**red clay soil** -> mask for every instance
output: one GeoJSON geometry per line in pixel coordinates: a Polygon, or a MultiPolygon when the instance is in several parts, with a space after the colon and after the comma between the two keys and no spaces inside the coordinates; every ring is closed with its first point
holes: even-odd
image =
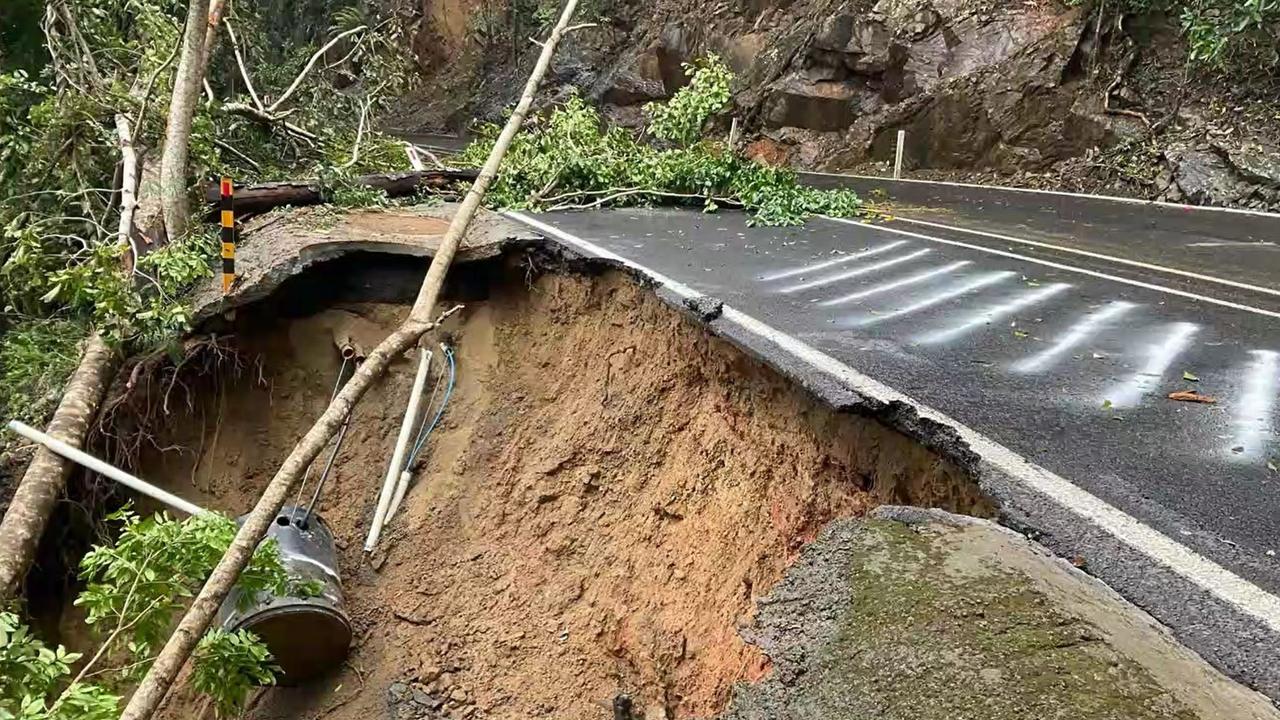
{"type": "MultiPolygon", "coordinates": [[[[254,700],[249,718],[608,718],[615,694],[630,693],[644,717],[707,717],[722,709],[734,683],[758,678],[769,669],[769,660],[742,642],[738,631],[805,542],[833,517],[861,514],[880,501],[906,501],[968,512],[987,510],[975,484],[958,468],[877,421],[833,412],[759,362],[713,336],[622,275],[545,274],[527,283],[524,269],[511,265],[496,273],[486,301],[469,303],[448,329],[458,354],[459,384],[442,428],[430,443],[425,470],[372,560],[360,551],[403,408],[416,358],[402,361],[362,400],[320,508],[339,540],[341,567],[356,640],[348,663],[331,677],[302,688],[273,688],[254,700]]],[[[139,471],[194,499],[235,514],[246,511],[296,440],[323,408],[340,364],[334,341],[377,342],[406,311],[401,306],[362,304],[329,309],[301,320],[248,322],[235,341],[240,356],[258,361],[237,375],[228,369],[178,386],[174,395],[192,394],[192,412],[175,398],[156,445],[198,449],[197,453],[144,451],[139,471]]],[[[201,705],[177,692],[167,712],[170,718],[196,717],[201,705]]]]}

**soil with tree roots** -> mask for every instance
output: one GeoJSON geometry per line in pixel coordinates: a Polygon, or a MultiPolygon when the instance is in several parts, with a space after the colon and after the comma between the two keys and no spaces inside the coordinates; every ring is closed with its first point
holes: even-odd
{"type": "MultiPolygon", "coordinates": [[[[628,693],[649,717],[707,717],[724,709],[734,683],[757,680],[770,671],[769,659],[739,638],[762,597],[826,522],[895,501],[987,515],[991,509],[966,470],[874,419],[833,410],[618,271],[584,268],[535,271],[530,256],[518,255],[458,269],[450,293],[466,306],[438,337],[457,349],[458,383],[443,422],[424,451],[421,472],[374,556],[361,550],[405,404],[417,358],[402,359],[360,403],[319,507],[339,540],[341,570],[356,638],[347,664],[319,682],[262,692],[251,703],[250,718],[606,718],[617,694],[628,693]]],[[[110,414],[117,439],[146,428],[149,437],[133,458],[138,473],[204,505],[234,514],[245,513],[293,445],[325,405],[341,363],[336,344],[350,341],[369,349],[407,313],[395,290],[406,260],[369,258],[318,265],[255,309],[241,310],[227,334],[204,350],[220,360],[192,362],[175,380],[138,388],[110,414]]],[[[165,709],[169,718],[196,716],[204,707],[179,691],[165,709]]]]}

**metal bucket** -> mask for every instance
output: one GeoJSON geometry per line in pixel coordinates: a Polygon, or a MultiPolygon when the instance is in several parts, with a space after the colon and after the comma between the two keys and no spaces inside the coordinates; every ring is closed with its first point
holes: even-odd
{"type": "Polygon", "coordinates": [[[340,579],[337,573],[335,545],[332,534],[317,514],[307,517],[305,509],[285,505],[272,524],[268,536],[277,540],[283,565],[293,582],[305,582],[322,590],[315,597],[276,596],[262,592],[250,602],[242,603],[239,591],[233,591],[222,605],[218,618],[219,625],[228,630],[249,629],[262,638],[283,673],[278,682],[282,685],[295,685],[324,673],[341,664],[348,654],[352,635],[350,622],[344,610],[340,579]]]}

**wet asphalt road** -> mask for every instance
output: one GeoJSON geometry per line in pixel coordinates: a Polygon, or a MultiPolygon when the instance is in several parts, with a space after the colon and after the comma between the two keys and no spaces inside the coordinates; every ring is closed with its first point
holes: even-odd
{"type": "MultiPolygon", "coordinates": [[[[912,198],[893,210],[894,215],[956,226],[957,230],[895,220],[871,225],[817,218],[801,228],[752,228],[740,213],[657,209],[542,215],[539,220],[721,300],[974,429],[1273,594],[1280,594],[1280,296],[1280,253],[1261,243],[1280,242],[1280,218],[1193,211],[1181,226],[1173,209],[1138,206],[1053,196],[1019,210],[1008,198],[912,198]],[[1244,287],[1066,252],[1073,248],[1227,279],[1244,287]],[[964,231],[975,229],[1053,243],[1060,249],[1029,246],[964,231]],[[1212,397],[1212,404],[1173,401],[1167,394],[1184,389],[1212,397]]],[[[1272,661],[1255,661],[1264,641],[1252,630],[1205,630],[1224,646],[1200,649],[1228,671],[1275,696],[1280,685],[1272,661]]]]}
{"type": "MultiPolygon", "coordinates": [[[[850,187],[871,203],[886,203],[895,216],[1040,241],[1246,282],[1280,291],[1280,217],[1258,213],[1224,212],[1153,203],[1122,202],[1101,198],[919,182],[902,182],[858,177],[803,174],[804,182],[819,187],[850,187]]],[[[932,232],[938,228],[917,224],[921,232],[932,232]]]]}

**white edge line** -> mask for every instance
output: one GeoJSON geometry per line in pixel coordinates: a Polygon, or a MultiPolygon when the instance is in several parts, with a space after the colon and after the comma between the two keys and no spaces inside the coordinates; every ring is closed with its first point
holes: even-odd
{"type": "Polygon", "coordinates": [[[1247,215],[1280,220],[1280,214],[1264,211],[1249,209],[1187,204],[1145,199],[1018,187],[1010,186],[903,178],[899,179],[878,176],[810,171],[798,171],[799,176],[808,175],[827,177],[857,179],[893,183],[923,184],[1028,194],[1036,194],[1106,201],[1145,206],[1154,206],[1180,210],[1212,212],[1247,215]]]}
{"type": "Polygon", "coordinates": [[[1280,312],[1272,311],[1151,283],[1131,279],[1019,254],[955,240],[946,239],[890,227],[837,217],[821,216],[827,220],[915,238],[969,249],[1103,279],[1230,308],[1269,317],[1280,318],[1280,312]]]}
{"type": "Polygon", "coordinates": [[[1179,269],[1124,258],[1095,252],[981,230],[966,228],[910,218],[895,214],[893,219],[928,227],[983,236],[1005,241],[1083,256],[1106,261],[1220,284],[1251,291],[1280,296],[1280,290],[1253,285],[1179,269]]]}
{"type": "MultiPolygon", "coordinates": [[[[953,428],[964,442],[986,462],[1028,487],[1051,499],[1065,509],[1091,522],[1122,542],[1261,622],[1274,632],[1280,632],[1280,599],[1065,479],[1037,465],[984,435],[884,384],[865,375],[805,343],[725,304],[721,316],[793,355],[857,393],[886,403],[899,402],[912,406],[920,416],[953,428]]],[[[686,299],[702,295],[690,287],[585,240],[518,212],[508,211],[503,214],[567,243],[593,256],[616,261],[645,275],[686,299]]]]}

